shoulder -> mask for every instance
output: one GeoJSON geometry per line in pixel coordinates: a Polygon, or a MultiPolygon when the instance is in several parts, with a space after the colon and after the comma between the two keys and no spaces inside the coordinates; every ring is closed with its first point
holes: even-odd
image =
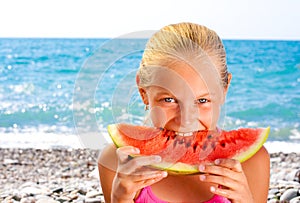
{"type": "Polygon", "coordinates": [[[268,169],[270,164],[270,157],[268,152],[264,146],[260,148],[261,149],[249,159],[243,163],[242,162],[243,168],[248,169],[246,168],[251,168],[255,167],[255,168],[259,167],[263,168],[268,169]]]}
{"type": "Polygon", "coordinates": [[[266,202],[266,201],[268,194],[269,187],[270,171],[270,157],[265,147],[262,147],[255,155],[246,161],[242,163],[242,166],[245,174],[247,178],[248,183],[253,195],[255,202],[266,202]]]}
{"type": "Polygon", "coordinates": [[[269,175],[270,169],[270,157],[268,152],[264,146],[258,151],[258,152],[249,159],[246,161],[242,163],[243,170],[245,171],[246,175],[250,176],[251,174],[255,175],[253,176],[258,175],[258,173],[262,173],[262,175],[267,176],[269,175]]]}
{"type": "Polygon", "coordinates": [[[112,144],[107,146],[102,150],[98,159],[98,167],[100,179],[100,182],[103,193],[105,200],[105,202],[111,202],[111,196],[112,184],[115,174],[115,172],[117,168],[117,164],[118,162],[116,152],[116,147],[112,144]]]}
{"type": "Polygon", "coordinates": [[[116,148],[113,144],[109,144],[111,145],[108,145],[102,150],[98,159],[98,166],[101,166],[114,171],[117,167],[117,161],[116,148]]]}

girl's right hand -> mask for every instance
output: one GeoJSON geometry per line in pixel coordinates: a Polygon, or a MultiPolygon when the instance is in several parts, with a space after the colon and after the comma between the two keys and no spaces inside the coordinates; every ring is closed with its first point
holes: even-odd
{"type": "Polygon", "coordinates": [[[118,165],[115,177],[114,178],[112,186],[112,202],[133,202],[134,199],[138,191],[145,187],[153,184],[159,181],[167,176],[167,172],[154,169],[146,166],[157,163],[161,162],[161,157],[156,155],[148,156],[140,156],[132,157],[129,155],[137,155],[140,153],[138,148],[130,146],[125,146],[117,149],[118,165]]]}

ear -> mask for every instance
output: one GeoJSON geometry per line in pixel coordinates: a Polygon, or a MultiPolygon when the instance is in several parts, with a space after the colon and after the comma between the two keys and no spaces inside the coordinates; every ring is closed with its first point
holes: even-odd
{"type": "Polygon", "coordinates": [[[140,78],[138,72],[136,76],[136,81],[139,91],[139,92],[144,104],[147,105],[149,105],[148,97],[146,91],[146,89],[141,87],[139,87],[140,83],[140,78]]]}
{"type": "Polygon", "coordinates": [[[140,78],[138,72],[136,75],[136,81],[138,87],[140,84],[140,78]]]}
{"type": "Polygon", "coordinates": [[[230,73],[228,73],[228,82],[226,87],[224,87],[224,92],[222,102],[223,105],[225,102],[226,96],[229,88],[230,82],[231,84],[232,74],[230,73]]]}
{"type": "Polygon", "coordinates": [[[145,88],[139,87],[138,90],[139,88],[139,92],[143,101],[143,102],[145,105],[149,105],[148,95],[147,94],[145,88]]]}
{"type": "Polygon", "coordinates": [[[226,90],[224,91],[225,97],[227,93],[229,88],[230,82],[231,84],[232,74],[230,73],[228,73],[228,81],[227,85],[224,89],[226,90]]]}

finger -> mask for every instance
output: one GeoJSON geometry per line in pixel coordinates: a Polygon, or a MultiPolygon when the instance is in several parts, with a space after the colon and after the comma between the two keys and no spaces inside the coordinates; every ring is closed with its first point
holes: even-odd
{"type": "Polygon", "coordinates": [[[165,172],[161,172],[161,174],[149,179],[143,180],[145,181],[139,181],[141,182],[140,187],[143,188],[147,186],[151,185],[157,182],[158,182],[164,178],[168,176],[166,175],[169,173],[165,172]]]}
{"type": "Polygon", "coordinates": [[[161,173],[163,171],[158,171],[157,169],[149,170],[148,171],[146,167],[135,168],[130,162],[122,166],[120,170],[118,170],[118,172],[119,176],[123,178],[123,177],[128,178],[132,180],[138,181],[140,180],[152,178],[157,174],[161,173]]]}
{"type": "Polygon", "coordinates": [[[236,180],[238,180],[238,177],[240,175],[235,173],[237,172],[230,170],[232,169],[225,168],[221,166],[209,165],[200,165],[199,167],[199,171],[208,174],[222,176],[230,177],[236,180]]]}
{"type": "Polygon", "coordinates": [[[238,181],[235,180],[230,177],[225,176],[213,175],[207,174],[203,174],[199,176],[200,180],[204,182],[214,183],[215,184],[225,186],[227,188],[235,189],[238,188],[238,181]]]}
{"type": "Polygon", "coordinates": [[[215,165],[222,166],[230,169],[237,172],[243,172],[243,170],[241,164],[238,160],[232,159],[216,159],[214,162],[215,165]]]}
{"type": "Polygon", "coordinates": [[[150,182],[158,182],[156,181],[163,179],[161,178],[167,177],[168,173],[165,171],[159,171],[155,170],[157,171],[144,171],[146,172],[141,171],[129,174],[120,172],[117,173],[118,178],[122,179],[126,179],[130,180],[130,182],[134,183],[138,185],[139,185],[150,182]]]}
{"type": "Polygon", "coordinates": [[[228,199],[233,199],[233,196],[235,196],[234,192],[228,189],[218,187],[212,186],[211,185],[210,190],[211,192],[220,196],[226,197],[228,199]]]}
{"type": "Polygon", "coordinates": [[[156,155],[152,155],[150,156],[143,156],[137,157],[131,160],[131,163],[136,166],[138,167],[147,166],[161,162],[161,160],[162,160],[160,156],[156,155]]]}
{"type": "Polygon", "coordinates": [[[136,155],[140,153],[140,150],[139,149],[132,146],[123,146],[125,147],[121,147],[116,150],[117,155],[120,163],[123,163],[128,161],[129,155],[136,155]]]}
{"type": "Polygon", "coordinates": [[[132,181],[137,182],[151,182],[155,181],[160,180],[163,178],[167,177],[167,175],[168,173],[164,171],[158,171],[154,172],[145,174],[133,175],[132,180],[132,181]]]}
{"type": "MultiPolygon", "coordinates": [[[[142,170],[144,166],[147,166],[161,162],[161,157],[156,155],[151,155],[153,156],[146,156],[134,157],[134,158],[130,160],[126,163],[121,166],[121,171],[123,171],[123,173],[131,174],[133,173],[137,174],[140,173],[144,173],[146,172],[145,168],[142,170]],[[139,169],[141,170],[138,170],[139,169]]],[[[151,170],[154,171],[158,171],[156,170],[151,170]]]]}

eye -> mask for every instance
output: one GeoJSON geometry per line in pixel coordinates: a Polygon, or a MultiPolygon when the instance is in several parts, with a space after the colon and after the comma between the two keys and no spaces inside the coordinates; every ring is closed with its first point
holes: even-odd
{"type": "Polygon", "coordinates": [[[166,102],[171,103],[175,103],[176,102],[174,98],[164,98],[163,100],[166,102]]]}
{"type": "Polygon", "coordinates": [[[197,100],[200,104],[207,103],[208,101],[208,99],[202,98],[201,98],[197,100]]]}

